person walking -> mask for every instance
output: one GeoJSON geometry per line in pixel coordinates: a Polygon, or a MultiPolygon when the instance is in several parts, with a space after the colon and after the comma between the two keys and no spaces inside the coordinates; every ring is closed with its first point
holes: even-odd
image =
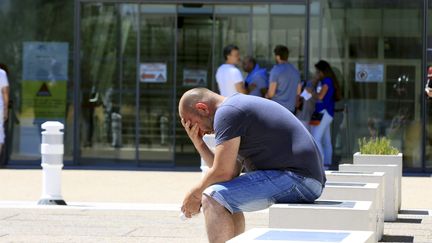
{"type": "Polygon", "coordinates": [[[332,163],[332,151],[333,153],[331,138],[331,126],[334,116],[335,102],[341,99],[341,95],[339,85],[336,77],[330,65],[327,61],[321,60],[315,64],[316,71],[315,88],[308,88],[308,90],[317,101],[315,107],[315,111],[312,118],[316,123],[312,125],[311,132],[316,141],[324,159],[324,165],[329,167],[332,163]]]}

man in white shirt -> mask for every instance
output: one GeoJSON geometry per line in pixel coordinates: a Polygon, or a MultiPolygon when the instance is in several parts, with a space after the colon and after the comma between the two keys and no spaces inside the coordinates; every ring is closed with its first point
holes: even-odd
{"type": "Polygon", "coordinates": [[[7,75],[7,69],[5,65],[0,65],[0,152],[2,149],[3,145],[5,142],[5,138],[4,123],[8,118],[9,93],[9,85],[7,75]]]}
{"type": "Polygon", "coordinates": [[[238,65],[240,62],[240,57],[239,48],[234,45],[227,45],[223,50],[223,54],[225,59],[225,63],[221,65],[218,69],[216,73],[216,80],[218,84],[219,90],[221,95],[227,97],[231,96],[237,93],[242,93],[247,94],[247,90],[245,88],[242,75],[239,69],[234,65],[238,65]]]}

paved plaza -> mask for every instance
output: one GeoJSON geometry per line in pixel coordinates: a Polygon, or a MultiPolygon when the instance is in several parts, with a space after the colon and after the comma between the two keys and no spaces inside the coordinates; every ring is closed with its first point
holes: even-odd
{"type": "MultiPolygon", "coordinates": [[[[127,242],[184,243],[207,242],[204,224],[202,215],[187,221],[180,221],[179,216],[179,208],[184,194],[201,176],[200,172],[139,171],[63,170],[63,198],[70,206],[37,206],[36,202],[40,198],[42,181],[41,170],[23,170],[1,169],[0,174],[1,181],[0,192],[0,242],[127,242]]],[[[397,222],[385,223],[384,242],[432,242],[432,182],[432,177],[419,177],[407,176],[402,179],[402,209],[397,222]]],[[[268,227],[268,210],[246,214],[247,228],[268,227]]]]}

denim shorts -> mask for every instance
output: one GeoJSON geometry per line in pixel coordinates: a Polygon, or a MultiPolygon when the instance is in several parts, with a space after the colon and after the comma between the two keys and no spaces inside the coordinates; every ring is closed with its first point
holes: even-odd
{"type": "Polygon", "coordinates": [[[246,173],[229,181],[215,184],[207,188],[203,193],[212,198],[232,213],[257,211],[267,208],[276,203],[312,203],[321,195],[323,187],[321,183],[314,179],[302,176],[290,171],[276,170],[260,170],[246,173]]]}

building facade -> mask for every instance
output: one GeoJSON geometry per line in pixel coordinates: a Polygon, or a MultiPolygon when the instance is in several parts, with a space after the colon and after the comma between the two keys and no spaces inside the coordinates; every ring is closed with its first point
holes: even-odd
{"type": "Polygon", "coordinates": [[[343,91],[343,100],[338,102],[332,129],[334,162],[340,163],[352,160],[352,154],[358,150],[358,138],[374,136],[387,136],[404,154],[405,171],[432,172],[432,102],[424,94],[428,66],[432,61],[432,18],[429,12],[432,7],[432,0],[341,0],[209,1],[83,0],[26,0],[20,1],[0,0],[0,44],[0,61],[9,65],[13,102],[7,132],[9,164],[39,164],[40,124],[47,120],[58,120],[65,123],[65,164],[85,165],[140,166],[198,166],[199,158],[178,120],[177,103],[183,92],[193,87],[205,87],[217,91],[214,72],[223,61],[221,50],[226,44],[235,44],[240,47],[241,54],[254,56],[260,65],[269,68],[274,64],[273,49],[277,44],[287,45],[290,50],[289,61],[299,69],[303,79],[310,79],[314,72],[314,64],[321,59],[327,60],[334,68],[343,91]]]}

